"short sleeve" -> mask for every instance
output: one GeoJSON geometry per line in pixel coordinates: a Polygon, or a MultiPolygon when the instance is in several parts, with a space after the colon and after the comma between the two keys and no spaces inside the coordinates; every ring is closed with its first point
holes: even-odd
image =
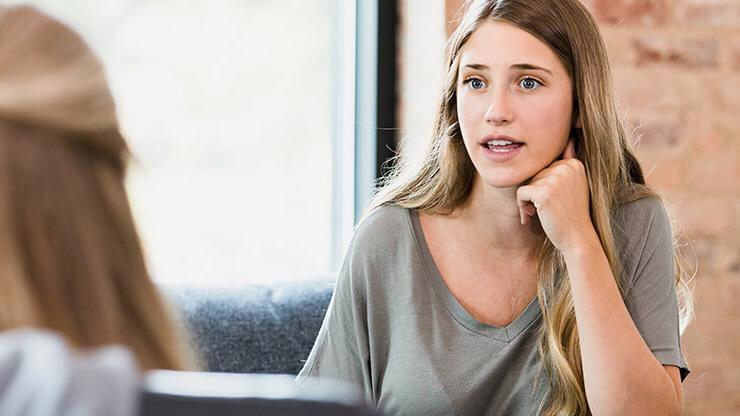
{"type": "Polygon", "coordinates": [[[690,372],[680,347],[679,311],[675,280],[675,267],[673,253],[673,240],[669,218],[662,202],[656,198],[646,198],[631,203],[625,208],[621,222],[626,240],[626,253],[623,257],[629,284],[625,297],[625,303],[634,322],[644,340],[657,359],[664,365],[673,365],[680,369],[682,382],[690,372]]]}
{"type": "Polygon", "coordinates": [[[330,303],[313,347],[304,366],[295,380],[300,384],[306,383],[315,378],[326,378],[348,382],[362,389],[367,403],[372,403],[372,390],[370,386],[370,376],[365,279],[365,270],[358,264],[355,241],[353,241],[345,257],[330,303]]]}

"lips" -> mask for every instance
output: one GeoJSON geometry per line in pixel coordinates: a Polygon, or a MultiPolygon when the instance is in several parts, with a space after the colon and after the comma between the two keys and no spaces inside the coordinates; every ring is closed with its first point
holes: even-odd
{"type": "Polygon", "coordinates": [[[524,143],[510,136],[505,135],[501,134],[491,134],[493,135],[488,135],[479,140],[480,145],[489,149],[495,152],[504,152],[509,151],[515,149],[524,145],[524,143]]]}
{"type": "Polygon", "coordinates": [[[502,134],[491,134],[493,135],[488,135],[479,140],[479,144],[484,148],[483,155],[492,162],[506,162],[515,159],[522,151],[526,143],[502,134]]]}
{"type": "Polygon", "coordinates": [[[504,145],[498,144],[488,144],[487,147],[491,150],[495,152],[507,152],[515,149],[520,147],[524,145],[523,143],[513,143],[504,145]]]}

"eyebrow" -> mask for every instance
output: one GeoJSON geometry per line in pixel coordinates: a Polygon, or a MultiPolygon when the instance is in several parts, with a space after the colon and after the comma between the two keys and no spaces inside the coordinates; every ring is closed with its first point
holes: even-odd
{"type": "MultiPolygon", "coordinates": [[[[530,70],[538,70],[546,72],[551,75],[553,74],[549,69],[535,65],[526,63],[522,63],[518,64],[514,64],[510,66],[511,69],[530,70]]],[[[491,69],[487,65],[481,64],[468,64],[463,67],[471,68],[477,70],[486,70],[491,69]]]]}

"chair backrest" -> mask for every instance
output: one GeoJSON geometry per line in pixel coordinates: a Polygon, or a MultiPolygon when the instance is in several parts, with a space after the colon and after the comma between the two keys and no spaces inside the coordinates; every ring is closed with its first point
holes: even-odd
{"type": "Polygon", "coordinates": [[[292,376],[282,375],[187,372],[158,370],[149,372],[145,377],[141,395],[140,416],[255,416],[260,415],[283,416],[379,416],[378,413],[365,406],[359,393],[349,385],[330,381],[317,381],[303,387],[295,383],[292,376]]]}
{"type": "Polygon", "coordinates": [[[256,284],[231,287],[207,287],[165,286],[161,288],[178,310],[185,323],[193,346],[202,359],[202,365],[211,372],[297,374],[302,367],[314,343],[332,295],[336,275],[328,275],[311,279],[292,282],[277,282],[260,285],[256,284]]]}

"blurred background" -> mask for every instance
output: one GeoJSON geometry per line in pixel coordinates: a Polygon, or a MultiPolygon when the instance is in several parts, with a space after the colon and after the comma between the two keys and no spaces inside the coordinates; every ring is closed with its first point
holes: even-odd
{"type": "Polygon", "coordinates": [[[103,59],[119,109],[121,124],[135,156],[127,183],[154,279],[164,282],[210,285],[292,278],[324,273],[334,268],[332,261],[333,141],[335,114],[334,91],[341,87],[334,79],[336,42],[342,38],[337,0],[220,0],[212,1],[146,0],[39,0],[5,2],[33,4],[75,27],[103,59]]]}
{"type": "MultiPolygon", "coordinates": [[[[136,157],[127,183],[154,279],[163,283],[214,286],[309,278],[337,271],[356,220],[371,193],[373,182],[388,166],[383,163],[404,147],[415,160],[429,141],[444,70],[444,46],[463,0],[215,0],[210,2],[177,0],[34,0],[3,3],[31,3],[66,22],[82,33],[104,60],[118,105],[122,126],[136,157]]],[[[692,373],[684,384],[687,415],[740,415],[740,109],[740,0],[582,0],[597,18],[608,48],[622,115],[640,139],[634,146],[649,182],[664,196],[676,228],[683,236],[683,249],[695,269],[696,318],[682,339],[692,373]]]]}

